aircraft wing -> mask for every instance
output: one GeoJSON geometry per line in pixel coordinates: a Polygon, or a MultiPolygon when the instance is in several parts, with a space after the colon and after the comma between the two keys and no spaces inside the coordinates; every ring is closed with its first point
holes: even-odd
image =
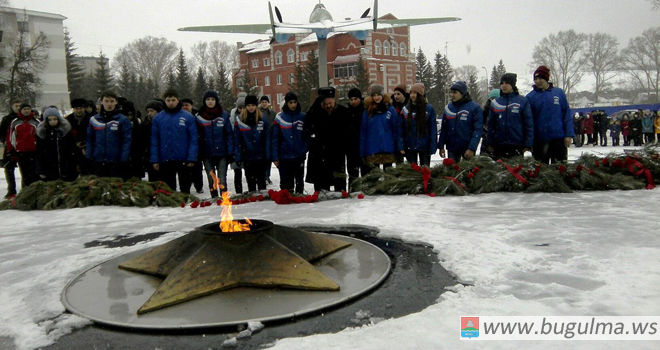
{"type": "Polygon", "coordinates": [[[412,26],[428,24],[449,22],[462,20],[461,18],[453,17],[440,17],[438,18],[422,18],[400,19],[378,19],[378,23],[380,28],[380,24],[388,24],[394,27],[412,26]]]}
{"type": "Polygon", "coordinates": [[[202,26],[186,27],[177,29],[180,31],[211,32],[232,33],[259,34],[271,34],[271,24],[245,24],[243,25],[224,25],[202,26]]]}

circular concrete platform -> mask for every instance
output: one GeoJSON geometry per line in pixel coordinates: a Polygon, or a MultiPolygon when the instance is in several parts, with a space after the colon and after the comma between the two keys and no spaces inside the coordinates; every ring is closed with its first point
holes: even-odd
{"type": "Polygon", "coordinates": [[[269,321],[285,319],[305,314],[336,305],[357,297],[378,286],[390,273],[391,261],[382,250],[368,242],[346,236],[330,235],[334,238],[348,242],[352,245],[314,263],[314,267],[341,286],[339,291],[310,291],[279,289],[245,288],[235,288],[141,315],[136,312],[152,294],[161,282],[159,278],[119,269],[118,264],[141,254],[146,250],[141,250],[114,258],[86,270],[67,284],[60,298],[67,310],[80,316],[88,318],[98,323],[121,327],[141,329],[187,329],[236,325],[252,321],[269,321]]]}

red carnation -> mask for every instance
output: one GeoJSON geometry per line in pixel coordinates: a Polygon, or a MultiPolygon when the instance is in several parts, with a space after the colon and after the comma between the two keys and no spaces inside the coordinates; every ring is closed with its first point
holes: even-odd
{"type": "Polygon", "coordinates": [[[602,161],[603,166],[604,165],[608,165],[609,164],[609,160],[608,158],[604,158],[602,161]]]}
{"type": "Polygon", "coordinates": [[[186,204],[185,202],[181,202],[180,205],[181,208],[183,208],[187,205],[186,204]]]}
{"type": "Polygon", "coordinates": [[[567,169],[566,168],[564,165],[560,165],[558,168],[559,172],[561,173],[565,173],[567,169]]]}
{"type": "Polygon", "coordinates": [[[581,165],[577,165],[576,170],[577,171],[579,172],[583,170],[583,166],[581,165]]]}
{"type": "Polygon", "coordinates": [[[473,179],[475,176],[473,172],[469,172],[467,175],[467,176],[469,179],[473,179]]]}
{"type": "Polygon", "coordinates": [[[414,163],[412,163],[411,166],[412,169],[416,171],[419,171],[420,170],[420,166],[418,164],[414,163]]]}
{"type": "Polygon", "coordinates": [[[358,194],[357,197],[359,199],[364,199],[365,195],[364,197],[364,194],[358,194]]]}
{"type": "Polygon", "coordinates": [[[445,158],[443,161],[443,166],[450,166],[454,164],[455,163],[453,159],[449,158],[445,158]]]}
{"type": "Polygon", "coordinates": [[[348,192],[345,190],[344,189],[341,193],[342,198],[348,198],[348,192]]]}
{"type": "Polygon", "coordinates": [[[476,174],[477,173],[481,170],[480,169],[479,167],[475,166],[472,171],[472,172],[476,174]]]}
{"type": "Polygon", "coordinates": [[[258,201],[263,201],[265,199],[263,195],[258,195],[257,198],[258,201]]]}
{"type": "Polygon", "coordinates": [[[249,199],[250,202],[255,202],[257,201],[257,197],[255,196],[250,196],[249,199]]]}
{"type": "Polygon", "coordinates": [[[430,197],[434,197],[437,195],[433,192],[432,192],[428,194],[430,197]]]}
{"type": "Polygon", "coordinates": [[[454,169],[458,171],[459,169],[460,171],[460,167],[458,165],[454,165],[454,169]]]}
{"type": "Polygon", "coordinates": [[[216,202],[218,206],[222,205],[222,200],[220,199],[219,198],[216,202]]]}
{"type": "Polygon", "coordinates": [[[594,171],[591,169],[589,169],[589,174],[592,175],[594,174],[594,171]]]}
{"type": "Polygon", "coordinates": [[[199,205],[200,204],[199,201],[196,200],[194,201],[190,204],[191,209],[192,208],[197,208],[199,205]]]}

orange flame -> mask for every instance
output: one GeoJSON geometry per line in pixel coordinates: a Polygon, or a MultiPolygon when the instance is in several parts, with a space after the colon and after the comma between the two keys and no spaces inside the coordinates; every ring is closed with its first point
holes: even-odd
{"type": "Polygon", "coordinates": [[[218,178],[213,170],[212,171],[211,169],[210,174],[213,180],[213,186],[212,188],[213,190],[224,189],[224,185],[220,184],[219,178],[218,178]]]}
{"type": "Polygon", "coordinates": [[[245,218],[246,223],[242,223],[238,221],[233,220],[232,209],[232,204],[229,195],[229,191],[222,192],[222,204],[221,202],[222,209],[220,227],[222,232],[226,233],[228,232],[232,232],[249,231],[252,223],[248,218],[245,218]]]}

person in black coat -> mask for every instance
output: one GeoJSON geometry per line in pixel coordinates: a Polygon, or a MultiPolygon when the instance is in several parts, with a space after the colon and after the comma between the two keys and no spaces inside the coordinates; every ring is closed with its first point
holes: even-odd
{"type": "Polygon", "coordinates": [[[336,104],[335,94],[336,90],[332,87],[323,87],[318,90],[319,95],[307,114],[304,126],[304,132],[309,142],[309,154],[307,168],[306,182],[313,183],[315,191],[329,190],[332,185],[335,191],[341,191],[346,190],[346,171],[345,166],[346,144],[344,138],[349,112],[346,107],[336,104]]]}
{"type": "Polygon", "coordinates": [[[77,148],[72,133],[72,128],[69,122],[63,118],[55,106],[49,106],[43,113],[44,120],[37,127],[37,151],[38,155],[37,170],[40,179],[46,181],[60,180],[68,181],[72,181],[76,179],[78,175],[76,168],[76,154],[77,148]]]}
{"type": "MultiPolygon", "coordinates": [[[[74,112],[64,117],[71,126],[71,135],[75,142],[76,147],[75,152],[75,164],[81,174],[86,175],[92,173],[92,164],[84,155],[84,151],[86,147],[87,128],[89,124],[89,120],[95,114],[90,114],[86,112],[86,108],[90,103],[84,99],[76,98],[70,101],[74,112]]],[[[92,107],[96,108],[92,103],[92,107]]]]}
{"type": "Polygon", "coordinates": [[[352,191],[352,183],[363,174],[365,174],[366,170],[363,165],[360,155],[360,133],[363,111],[364,113],[364,102],[362,96],[362,92],[357,88],[353,88],[348,91],[349,103],[348,111],[349,110],[347,126],[345,130],[346,134],[345,142],[347,146],[346,151],[346,160],[348,176],[349,191],[352,191]]]}

